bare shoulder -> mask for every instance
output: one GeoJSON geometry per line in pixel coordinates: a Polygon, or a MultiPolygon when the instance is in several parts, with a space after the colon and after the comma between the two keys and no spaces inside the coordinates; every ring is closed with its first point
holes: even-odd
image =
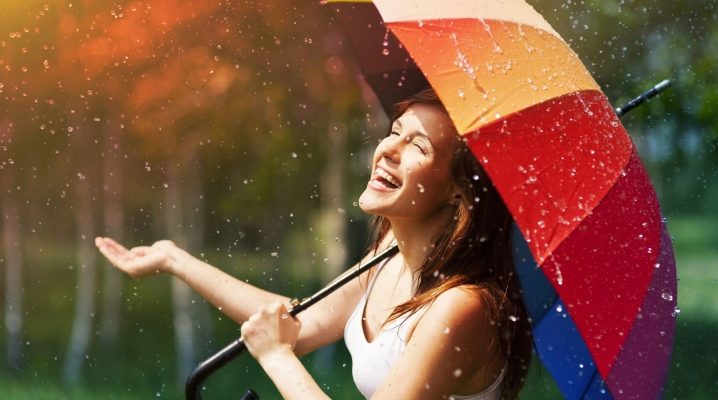
{"type": "MultiPolygon", "coordinates": [[[[419,318],[407,343],[406,351],[387,381],[402,383],[395,386],[407,394],[404,398],[445,398],[452,393],[479,393],[490,384],[504,362],[500,349],[496,324],[492,323],[491,307],[482,288],[461,285],[447,290],[438,295],[419,318]],[[425,384],[430,381],[431,387],[425,384]]],[[[395,398],[388,395],[381,398],[395,398]]]]}
{"type": "Polygon", "coordinates": [[[414,339],[434,337],[441,337],[443,342],[448,344],[453,341],[460,342],[464,347],[467,341],[472,342],[471,345],[488,346],[495,338],[497,334],[490,306],[487,302],[483,289],[468,285],[461,285],[447,290],[438,295],[419,318],[415,325],[409,328],[407,337],[410,342],[414,339]]]}
{"type": "Polygon", "coordinates": [[[468,323],[473,326],[478,324],[482,325],[490,322],[490,307],[486,300],[484,289],[471,285],[461,285],[447,290],[442,293],[432,302],[423,318],[427,318],[435,322],[439,322],[442,320],[446,323],[453,325],[459,323],[463,324],[468,323]]]}

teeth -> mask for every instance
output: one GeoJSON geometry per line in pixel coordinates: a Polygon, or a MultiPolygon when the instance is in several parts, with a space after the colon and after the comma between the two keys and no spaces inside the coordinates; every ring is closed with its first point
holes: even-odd
{"type": "Polygon", "coordinates": [[[375,173],[382,178],[386,180],[392,184],[397,187],[401,186],[399,182],[391,175],[386,171],[379,167],[377,167],[375,173]]]}

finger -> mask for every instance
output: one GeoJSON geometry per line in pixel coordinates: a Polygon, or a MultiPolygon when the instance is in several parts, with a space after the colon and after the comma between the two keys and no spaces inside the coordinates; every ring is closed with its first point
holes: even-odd
{"type": "Polygon", "coordinates": [[[104,245],[99,245],[98,249],[111,263],[116,265],[120,260],[119,255],[112,249],[104,245]]]}
{"type": "Polygon", "coordinates": [[[118,259],[118,260],[126,255],[127,251],[124,247],[120,245],[116,242],[111,239],[107,238],[101,238],[95,242],[98,244],[98,249],[107,257],[113,259],[118,259]]]}
{"type": "Polygon", "coordinates": [[[129,251],[128,249],[123,246],[119,243],[110,238],[104,238],[104,245],[113,250],[119,253],[125,253],[129,251]]]}

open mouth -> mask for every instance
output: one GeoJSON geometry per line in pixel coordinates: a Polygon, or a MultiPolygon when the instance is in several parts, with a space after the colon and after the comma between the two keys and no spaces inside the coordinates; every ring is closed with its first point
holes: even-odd
{"type": "Polygon", "coordinates": [[[380,167],[376,167],[373,179],[380,184],[385,187],[391,189],[397,189],[402,186],[398,179],[380,167]]]}

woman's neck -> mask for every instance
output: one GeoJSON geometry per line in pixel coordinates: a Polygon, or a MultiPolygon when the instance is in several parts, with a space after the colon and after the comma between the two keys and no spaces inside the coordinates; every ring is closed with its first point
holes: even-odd
{"type": "Polygon", "coordinates": [[[449,206],[438,210],[432,217],[422,220],[418,220],[398,218],[389,218],[391,229],[398,245],[405,264],[413,274],[417,272],[423,264],[425,259],[431,251],[434,239],[440,231],[446,228],[450,220],[454,215],[454,207],[449,206]]]}

